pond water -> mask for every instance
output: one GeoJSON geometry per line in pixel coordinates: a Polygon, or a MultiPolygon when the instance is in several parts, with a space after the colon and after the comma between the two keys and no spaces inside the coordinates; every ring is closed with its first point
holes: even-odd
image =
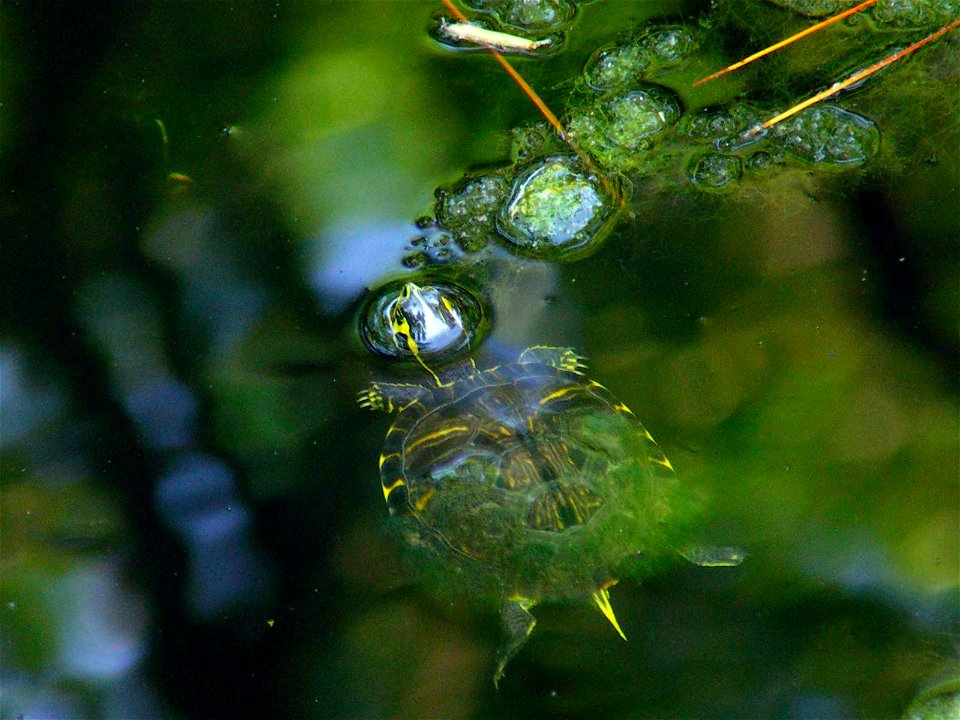
{"type": "Polygon", "coordinates": [[[552,43],[513,62],[593,158],[586,169],[488,53],[451,49],[436,41],[440,2],[264,3],[6,4],[2,6],[3,333],[0,339],[0,569],[0,717],[675,717],[734,718],[949,717],[957,710],[960,534],[958,427],[960,152],[958,32],[949,33],[871,80],[748,145],[736,133],[938,28],[958,8],[948,1],[886,5],[726,78],[694,89],[691,82],[811,23],[802,14],[757,0],[558,3],[562,24],[534,28],[552,43]],[[391,419],[359,407],[356,396],[373,382],[425,383],[431,379],[410,357],[366,349],[360,319],[379,291],[426,278],[476,297],[477,337],[456,340],[481,369],[512,362],[530,345],[569,347],[586,358],[588,373],[642,420],[699,507],[693,539],[747,553],[736,567],[704,567],[679,558],[649,571],[622,571],[609,592],[625,643],[590,601],[541,599],[535,632],[492,685],[501,632],[497,603],[477,604],[422,578],[388,523],[377,463],[391,419]],[[641,70],[603,67],[615,47],[641,70]],[[554,194],[537,162],[568,184],[554,194]],[[566,217],[529,218],[538,203],[566,217]]]}

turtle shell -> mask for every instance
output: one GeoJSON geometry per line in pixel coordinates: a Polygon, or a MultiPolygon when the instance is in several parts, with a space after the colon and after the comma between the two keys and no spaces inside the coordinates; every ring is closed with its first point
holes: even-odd
{"type": "Polygon", "coordinates": [[[403,409],[388,433],[380,464],[384,492],[392,514],[408,518],[408,542],[425,549],[469,578],[485,580],[501,597],[590,597],[597,587],[614,577],[615,567],[628,555],[643,554],[670,545],[671,519],[678,516],[679,487],[670,463],[631,411],[599,384],[579,374],[540,363],[518,363],[470,373],[445,386],[435,388],[403,409]]]}

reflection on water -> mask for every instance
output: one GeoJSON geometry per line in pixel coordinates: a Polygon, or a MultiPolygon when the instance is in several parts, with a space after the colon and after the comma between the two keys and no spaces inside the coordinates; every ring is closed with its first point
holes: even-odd
{"type": "Polygon", "coordinates": [[[532,108],[485,54],[444,50],[426,34],[439,4],[424,2],[294,4],[4,5],[1,123],[4,192],[3,333],[0,344],[0,717],[26,717],[893,717],[956,705],[958,493],[957,409],[957,178],[956,37],[950,35],[834,102],[867,142],[828,171],[814,164],[823,145],[789,137],[783,157],[772,135],[761,151],[716,146],[742,115],[793,100],[865,58],[836,59],[854,43],[870,54],[911,29],[837,26],[820,42],[694,92],[691,81],[808,21],[769,3],[579,3],[560,50],[516,62],[549,103],[576,115],[609,164],[626,170],[627,203],[594,255],[562,264],[515,256],[498,236],[496,218],[511,189],[513,155],[549,146],[532,108]],[[500,632],[495,614],[422,590],[387,532],[376,461],[389,421],[360,412],[354,397],[372,381],[423,383],[425,371],[370,355],[356,334],[357,316],[371,289],[411,276],[410,267],[478,285],[494,320],[475,358],[481,368],[512,361],[529,345],[570,346],[591,359],[590,373],[642,418],[673,463],[682,486],[704,502],[703,543],[744,545],[749,557],[735,572],[677,564],[647,578],[624,577],[613,592],[624,644],[599,613],[553,601],[537,606],[537,629],[496,692],[490,682],[500,632]],[[682,116],[645,145],[587,115],[610,104],[578,80],[592,56],[590,83],[616,85],[637,68],[613,67],[597,49],[649,47],[644,22],[655,14],[674,33],[696,18],[710,19],[670,62],[643,65],[642,82],[668,88],[682,116]]]}

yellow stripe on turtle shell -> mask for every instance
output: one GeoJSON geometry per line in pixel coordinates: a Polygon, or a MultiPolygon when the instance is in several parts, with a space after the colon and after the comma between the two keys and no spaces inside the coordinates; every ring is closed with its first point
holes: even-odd
{"type": "Polygon", "coordinates": [[[464,425],[457,425],[432,432],[417,439],[406,446],[406,451],[409,453],[419,446],[435,441],[454,433],[468,432],[471,427],[464,425]]]}
{"type": "Polygon", "coordinates": [[[399,487],[402,487],[406,485],[404,478],[399,478],[392,483],[392,484],[388,486],[384,483],[382,483],[382,488],[385,500],[388,500],[389,496],[393,490],[399,487]]]}
{"type": "Polygon", "coordinates": [[[565,387],[555,391],[541,398],[539,402],[541,406],[546,404],[571,392],[580,391],[582,388],[576,384],[571,386],[565,387]]]}
{"type": "Polygon", "coordinates": [[[416,501],[414,508],[418,511],[422,511],[433,497],[435,493],[435,488],[431,487],[416,501]]]}
{"type": "Polygon", "coordinates": [[[379,460],[379,464],[378,468],[382,470],[384,464],[389,460],[400,457],[400,453],[396,452],[385,455],[381,454],[379,460]]]}

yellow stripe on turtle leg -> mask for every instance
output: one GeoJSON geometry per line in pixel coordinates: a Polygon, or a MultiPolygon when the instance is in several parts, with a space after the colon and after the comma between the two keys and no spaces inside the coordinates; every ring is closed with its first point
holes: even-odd
{"type": "Polygon", "coordinates": [[[626,641],[627,639],[617,620],[610,601],[609,590],[606,588],[602,588],[598,592],[593,594],[593,599],[603,615],[611,624],[619,635],[626,641]]]}

